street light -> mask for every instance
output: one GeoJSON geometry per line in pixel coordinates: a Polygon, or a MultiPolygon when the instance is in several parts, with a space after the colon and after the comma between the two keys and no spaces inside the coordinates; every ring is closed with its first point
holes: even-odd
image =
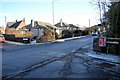
{"type": "Polygon", "coordinates": [[[53,20],[53,26],[54,24],[54,2],[58,0],[53,0],[52,3],[52,8],[53,20]]]}

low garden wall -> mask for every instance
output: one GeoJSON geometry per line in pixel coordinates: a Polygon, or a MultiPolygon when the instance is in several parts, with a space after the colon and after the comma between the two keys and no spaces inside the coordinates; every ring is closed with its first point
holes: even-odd
{"type": "Polygon", "coordinates": [[[95,38],[93,42],[93,50],[96,51],[100,52],[107,53],[120,54],[120,38],[103,38],[102,37],[103,41],[101,46],[100,39],[102,38],[95,38]]]}
{"type": "Polygon", "coordinates": [[[31,42],[30,38],[16,38],[15,35],[8,35],[4,34],[5,39],[11,41],[19,42],[24,43],[30,43],[31,42]]]}

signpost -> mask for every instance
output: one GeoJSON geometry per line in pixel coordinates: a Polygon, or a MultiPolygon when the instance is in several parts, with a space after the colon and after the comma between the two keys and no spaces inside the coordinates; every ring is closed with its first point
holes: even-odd
{"type": "Polygon", "coordinates": [[[101,47],[105,47],[106,45],[106,38],[99,38],[99,46],[101,47]]]}

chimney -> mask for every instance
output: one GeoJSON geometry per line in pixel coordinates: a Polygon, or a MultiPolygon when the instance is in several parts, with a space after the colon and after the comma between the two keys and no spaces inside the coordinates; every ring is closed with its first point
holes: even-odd
{"type": "Polygon", "coordinates": [[[5,26],[7,26],[7,19],[5,15],[5,26]]]}
{"type": "Polygon", "coordinates": [[[62,24],[62,19],[60,19],[60,26],[64,26],[62,24]]]}
{"type": "Polygon", "coordinates": [[[25,22],[25,18],[23,18],[23,22],[25,22]]]}
{"type": "Polygon", "coordinates": [[[17,23],[17,20],[16,21],[17,23]]]}
{"type": "Polygon", "coordinates": [[[31,27],[35,26],[34,25],[34,22],[32,18],[31,20],[31,27]]]}

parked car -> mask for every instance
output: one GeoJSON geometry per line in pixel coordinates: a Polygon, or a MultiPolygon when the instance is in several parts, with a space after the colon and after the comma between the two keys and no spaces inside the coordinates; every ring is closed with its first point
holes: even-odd
{"type": "Polygon", "coordinates": [[[4,42],[5,40],[5,39],[4,35],[0,35],[0,42],[4,42]]]}
{"type": "Polygon", "coordinates": [[[93,36],[97,36],[99,34],[97,32],[93,32],[92,35],[93,36]]]}

